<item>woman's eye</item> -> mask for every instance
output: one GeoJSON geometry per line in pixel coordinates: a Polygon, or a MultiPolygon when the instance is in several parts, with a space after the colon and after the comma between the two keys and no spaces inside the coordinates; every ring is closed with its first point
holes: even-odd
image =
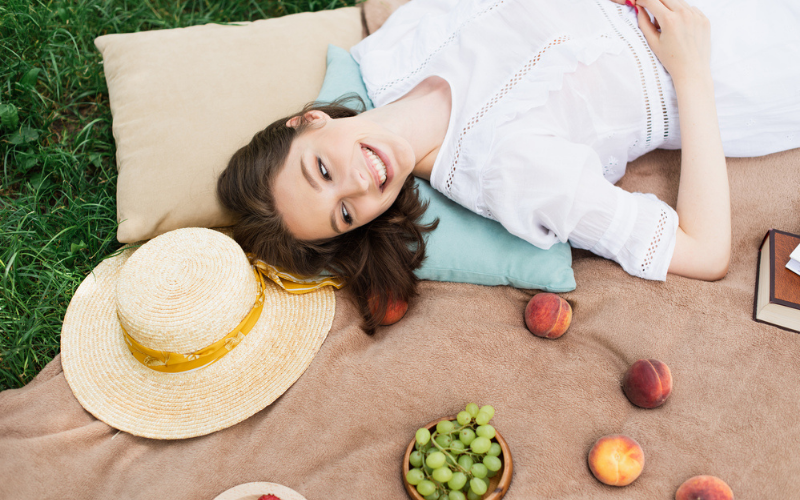
{"type": "Polygon", "coordinates": [[[320,173],[324,179],[329,180],[331,179],[327,169],[323,164],[321,160],[321,159],[318,158],[318,166],[320,173]]]}
{"type": "Polygon", "coordinates": [[[342,205],[342,215],[344,222],[348,224],[348,225],[352,225],[352,218],[344,205],[342,205]]]}

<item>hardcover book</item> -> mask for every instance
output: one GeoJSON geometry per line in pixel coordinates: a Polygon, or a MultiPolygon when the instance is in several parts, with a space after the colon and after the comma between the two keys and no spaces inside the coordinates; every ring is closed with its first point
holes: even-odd
{"type": "Polygon", "coordinates": [[[786,268],[791,253],[800,243],[800,236],[779,230],[772,229],[766,234],[759,251],[758,267],[754,305],[754,320],[759,322],[768,323],[793,332],[800,333],[800,276],[786,268]]]}

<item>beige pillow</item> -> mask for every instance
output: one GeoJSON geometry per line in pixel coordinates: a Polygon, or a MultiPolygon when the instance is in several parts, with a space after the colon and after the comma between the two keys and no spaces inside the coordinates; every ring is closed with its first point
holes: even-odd
{"type": "Polygon", "coordinates": [[[249,141],[255,133],[276,119],[295,112],[316,97],[324,79],[328,43],[349,48],[362,38],[360,8],[350,7],[331,11],[299,14],[233,26],[209,25],[178,29],[101,36],[94,41],[103,57],[113,119],[113,132],[117,147],[118,186],[117,191],[118,240],[123,243],[147,239],[176,228],[197,226],[214,227],[227,225],[231,222],[215,197],[216,179],[234,152],[249,141]]]}

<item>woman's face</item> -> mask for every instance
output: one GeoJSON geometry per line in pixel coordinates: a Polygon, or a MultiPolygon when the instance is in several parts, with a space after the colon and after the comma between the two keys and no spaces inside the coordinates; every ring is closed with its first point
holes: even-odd
{"type": "MultiPolygon", "coordinates": [[[[311,111],[305,115],[312,124],[294,139],[285,164],[274,180],[273,193],[277,208],[290,231],[297,238],[303,240],[320,240],[330,238],[370,222],[389,208],[397,197],[406,179],[411,173],[415,164],[414,152],[407,141],[373,121],[357,116],[332,120],[325,112],[311,111]]],[[[298,123],[290,121],[287,125],[294,126],[298,123]]]]}

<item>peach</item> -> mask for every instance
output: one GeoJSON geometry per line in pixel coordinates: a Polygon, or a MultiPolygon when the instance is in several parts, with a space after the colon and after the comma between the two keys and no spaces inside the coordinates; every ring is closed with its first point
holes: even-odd
{"type": "Polygon", "coordinates": [[[601,438],[595,443],[588,455],[588,461],[591,472],[597,479],[605,484],[613,486],[626,486],[638,478],[642,471],[645,461],[642,449],[636,441],[626,435],[609,435],[601,438]]]}
{"type": "Polygon", "coordinates": [[[558,295],[551,293],[540,293],[533,296],[527,305],[525,311],[525,322],[527,327],[534,335],[545,338],[552,339],[557,338],[564,334],[570,325],[572,317],[572,309],[569,303],[558,295]]]}
{"type": "Polygon", "coordinates": [[[684,482],[678,489],[675,496],[675,500],[733,500],[734,497],[731,488],[723,481],[717,477],[705,475],[700,475],[691,478],[684,482]]]}
{"type": "MultiPolygon", "coordinates": [[[[389,326],[399,321],[406,314],[408,307],[408,303],[404,300],[390,297],[387,305],[387,309],[383,319],[380,323],[381,326],[389,326]]],[[[377,310],[378,305],[376,296],[372,296],[368,301],[370,311],[374,314],[377,310]]]]}
{"type": "Polygon", "coordinates": [[[655,359],[642,359],[637,361],[628,369],[623,378],[622,383],[623,390],[628,399],[635,405],[644,408],[654,408],[662,405],[672,391],[672,377],[669,367],[664,363],[655,359]]]}

